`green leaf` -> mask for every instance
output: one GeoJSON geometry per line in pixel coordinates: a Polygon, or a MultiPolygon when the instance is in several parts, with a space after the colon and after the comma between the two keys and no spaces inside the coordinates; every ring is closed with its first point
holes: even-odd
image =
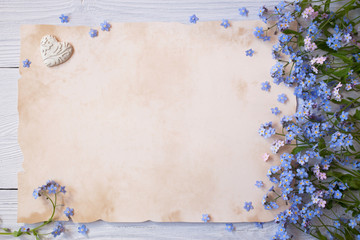
{"type": "Polygon", "coordinates": [[[344,63],[347,63],[351,65],[354,63],[352,59],[345,56],[345,55],[337,53],[329,53],[332,55],[341,59],[341,61],[342,59],[344,63]]]}
{"type": "Polygon", "coordinates": [[[320,230],[317,228],[316,231],[316,233],[318,237],[318,239],[323,240],[327,240],[327,237],[321,234],[320,230]]]}
{"type": "Polygon", "coordinates": [[[291,153],[293,154],[297,154],[297,153],[307,149],[310,147],[307,146],[303,146],[299,147],[295,147],[292,151],[291,153]]]}
{"type": "Polygon", "coordinates": [[[341,240],[345,239],[342,237],[342,236],[335,232],[331,232],[332,235],[336,237],[336,239],[341,240]]]}
{"type": "Polygon", "coordinates": [[[359,112],[358,108],[353,116],[355,119],[360,120],[360,110],[359,112]]]}
{"type": "Polygon", "coordinates": [[[325,140],[322,138],[320,138],[318,145],[318,147],[320,150],[326,148],[325,140]]]}
{"type": "Polygon", "coordinates": [[[300,36],[302,34],[298,32],[290,29],[286,29],[282,31],[283,33],[288,34],[292,34],[300,36]]]}
{"type": "Polygon", "coordinates": [[[329,10],[330,3],[331,1],[330,0],[326,0],[324,8],[324,12],[327,13],[329,10]]]}
{"type": "Polygon", "coordinates": [[[343,69],[333,72],[334,75],[339,77],[343,77],[348,75],[349,69],[350,68],[346,68],[344,69],[343,69]]]}

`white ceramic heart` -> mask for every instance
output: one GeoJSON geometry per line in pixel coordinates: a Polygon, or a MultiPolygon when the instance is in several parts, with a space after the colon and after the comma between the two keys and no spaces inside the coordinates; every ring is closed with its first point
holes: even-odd
{"type": "Polygon", "coordinates": [[[71,56],[73,52],[73,48],[70,43],[64,42],[58,42],[56,38],[54,36],[50,35],[45,35],[41,40],[40,45],[40,49],[44,64],[49,67],[52,67],[63,63],[67,61],[71,56]]]}

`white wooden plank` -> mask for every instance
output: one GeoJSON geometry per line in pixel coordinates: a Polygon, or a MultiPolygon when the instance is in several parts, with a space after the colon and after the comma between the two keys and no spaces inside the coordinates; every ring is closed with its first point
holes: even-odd
{"type": "MultiPolygon", "coordinates": [[[[244,240],[263,239],[269,239],[276,230],[277,226],[274,222],[265,223],[262,229],[257,228],[254,223],[235,223],[235,232],[226,232],[224,223],[157,223],[148,221],[143,223],[110,223],[102,221],[95,222],[86,224],[90,230],[88,235],[90,239],[150,239],[154,239],[159,240],[164,239],[240,239],[244,240]]],[[[18,229],[22,224],[16,224],[17,198],[17,191],[3,191],[0,191],[0,211],[1,227],[7,227],[13,229],[18,229]]],[[[65,223],[66,233],[57,239],[84,239],[83,236],[77,233],[77,227],[81,224],[69,222],[65,223]]],[[[291,233],[298,239],[311,239],[310,237],[292,229],[291,233]]],[[[52,227],[46,227],[43,232],[50,232],[52,227]]],[[[0,239],[8,239],[8,236],[0,236],[0,239]]],[[[27,237],[26,239],[31,239],[27,237]]]]}
{"type": "Polygon", "coordinates": [[[17,90],[18,78],[20,77],[18,69],[14,68],[8,69],[0,69],[0,188],[17,188],[17,172],[21,169],[21,165],[23,161],[23,157],[19,146],[17,140],[18,115],[17,104],[18,88],[17,90]]]}
{"type": "Polygon", "coordinates": [[[8,0],[2,0],[0,3],[0,67],[19,67],[20,39],[19,30],[20,24],[61,24],[58,17],[63,13],[69,15],[70,21],[67,25],[78,25],[99,26],[99,23],[105,20],[112,22],[121,22],[164,21],[188,23],[189,16],[195,13],[202,21],[221,20],[225,18],[232,20],[257,19],[258,8],[264,4],[268,6],[273,6],[278,1],[274,0],[260,1],[262,0],[229,0],[225,1],[205,0],[186,0],[182,1],[170,0],[165,1],[157,0],[106,0],[102,1],[90,0],[81,1],[77,0],[54,1],[38,0],[31,1],[23,0],[18,1],[8,0]],[[239,15],[238,10],[241,7],[247,7],[249,14],[248,18],[239,15]]]}

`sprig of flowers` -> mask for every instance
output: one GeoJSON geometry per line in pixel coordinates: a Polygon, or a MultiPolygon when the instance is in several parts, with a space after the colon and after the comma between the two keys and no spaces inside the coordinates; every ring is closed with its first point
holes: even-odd
{"type": "MultiPolygon", "coordinates": [[[[275,25],[266,29],[259,27],[254,28],[254,36],[262,40],[274,26],[278,35],[278,41],[273,47],[272,57],[278,61],[271,69],[270,73],[275,84],[283,84],[294,89],[294,93],[298,100],[298,109],[294,115],[281,117],[282,129],[275,130],[270,123],[261,124],[259,131],[260,136],[275,138],[270,151],[280,154],[280,164],[270,168],[267,175],[274,186],[269,189],[262,201],[265,209],[278,209],[277,200],[282,199],[290,207],[276,216],[275,220],[279,225],[278,230],[272,239],[291,239],[287,229],[290,224],[318,239],[360,239],[360,194],[360,151],[353,145],[360,144],[360,110],[359,84],[360,64],[360,52],[359,33],[356,29],[360,22],[358,14],[354,16],[348,12],[359,12],[360,5],[358,0],[344,1],[334,13],[329,6],[338,0],[323,0],[311,1],[307,0],[290,2],[281,1],[272,11],[264,6],[259,9],[259,17],[266,23],[276,21],[275,25]],[[281,151],[284,145],[296,145],[291,152],[281,151]]],[[[286,95],[279,95],[278,101],[286,104],[286,95]]],[[[273,109],[274,114],[278,110],[273,109]]],[[[262,90],[266,89],[263,85],[262,90]]]]}
{"type": "MultiPolygon", "coordinates": [[[[56,223],[54,217],[58,206],[58,194],[66,194],[65,186],[62,186],[56,182],[52,180],[48,180],[45,184],[35,189],[34,190],[32,195],[36,200],[40,197],[44,197],[51,204],[52,210],[51,216],[45,221],[37,227],[31,228],[25,225],[21,227],[17,230],[12,231],[7,228],[1,228],[6,232],[0,232],[0,235],[6,235],[15,237],[19,237],[23,235],[32,235],[38,240],[42,237],[50,234],[54,237],[58,236],[65,231],[65,229],[62,223],[58,221],[56,223]],[[55,226],[50,233],[40,233],[40,230],[47,225],[52,224],[53,222],[55,226]]],[[[74,209],[67,207],[63,213],[70,219],[74,214],[74,209]]],[[[79,229],[79,233],[85,234],[89,231],[84,224],[79,229]]]]}

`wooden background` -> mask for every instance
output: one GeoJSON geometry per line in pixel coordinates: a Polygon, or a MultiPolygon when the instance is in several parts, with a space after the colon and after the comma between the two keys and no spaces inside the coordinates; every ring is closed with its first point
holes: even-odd
{"type": "MultiPolygon", "coordinates": [[[[125,22],[162,21],[188,23],[190,15],[195,14],[203,21],[210,21],[226,19],[233,20],[257,19],[257,13],[260,6],[265,5],[270,7],[275,5],[279,1],[267,0],[236,0],[217,1],[211,0],[151,0],[105,0],[101,1],[91,0],[65,0],[61,1],[49,0],[45,1],[33,0],[0,0],[0,220],[0,227],[18,228],[21,224],[16,224],[17,204],[17,174],[22,168],[23,157],[17,141],[18,114],[17,109],[17,81],[19,77],[19,61],[20,43],[19,28],[21,24],[50,24],[61,25],[59,17],[62,13],[69,16],[70,22],[66,25],[84,25],[98,27],[99,23],[105,20],[112,22],[125,22]],[[237,9],[241,7],[246,7],[249,11],[249,18],[240,16],[237,9]]],[[[274,222],[265,223],[263,229],[259,229],[252,223],[235,223],[236,230],[232,233],[226,232],[224,223],[156,223],[152,222],[138,223],[110,223],[98,221],[87,225],[90,230],[88,235],[89,239],[253,239],[269,239],[276,230],[277,226],[274,222]]],[[[59,239],[85,239],[77,231],[78,224],[66,223],[66,232],[59,239]]],[[[310,237],[298,231],[292,230],[296,239],[310,239],[310,237]]],[[[1,239],[8,239],[7,235],[0,238],[1,239]]],[[[49,228],[43,232],[51,232],[49,228]]],[[[27,236],[22,239],[29,239],[27,236]]]]}

